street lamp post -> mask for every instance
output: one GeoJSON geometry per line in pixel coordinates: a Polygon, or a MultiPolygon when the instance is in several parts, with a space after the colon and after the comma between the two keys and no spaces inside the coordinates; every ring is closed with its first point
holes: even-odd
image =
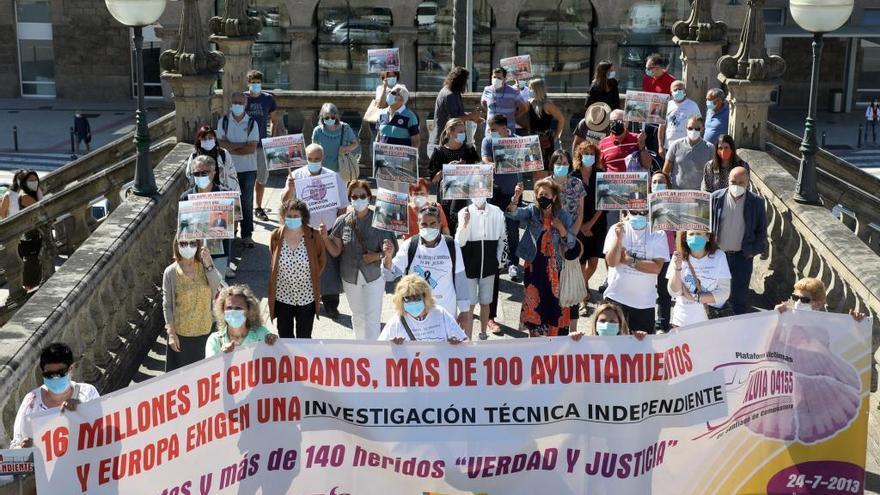
{"type": "Polygon", "coordinates": [[[843,25],[849,18],[853,9],[854,0],[790,0],[790,11],[796,23],[804,29],[814,34],[812,45],[812,69],[809,98],[808,114],[806,119],[804,135],[800,149],[802,153],[797,184],[797,190],[794,196],[795,201],[808,204],[820,204],[816,181],[816,169],[815,156],[818,149],[815,124],[820,64],[824,33],[834,31],[843,25]]]}
{"type": "Polygon", "coordinates": [[[157,193],[155,178],[150,161],[149,151],[150,145],[150,138],[147,124],[144,100],[143,59],[142,49],[143,41],[143,27],[154,24],[162,14],[165,8],[166,0],[105,0],[105,4],[113,17],[122,24],[133,29],[133,40],[135,47],[135,58],[137,85],[137,104],[135,140],[137,144],[137,156],[133,191],[135,195],[150,197],[157,193]]]}

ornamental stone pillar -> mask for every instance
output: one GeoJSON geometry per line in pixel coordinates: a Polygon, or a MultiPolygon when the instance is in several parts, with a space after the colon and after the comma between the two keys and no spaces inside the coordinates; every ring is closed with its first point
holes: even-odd
{"type": "Polygon", "coordinates": [[[740,44],[736,54],[723,56],[718,60],[719,80],[726,85],[729,91],[728,100],[730,105],[729,132],[734,138],[738,148],[749,148],[759,150],[765,149],[767,130],[767,119],[771,92],[778,87],[787,65],[781,57],[768,55],[765,44],[766,34],[763,16],[764,0],[749,0],[748,9],[740,38],[740,44]]]}
{"type": "Polygon", "coordinates": [[[400,82],[406,86],[410,92],[414,92],[415,88],[417,67],[416,46],[418,31],[416,27],[408,26],[395,26],[390,27],[390,37],[393,43],[393,46],[399,49],[399,60],[401,69],[400,74],[400,82]]]}
{"type": "Polygon", "coordinates": [[[492,29],[492,39],[494,46],[493,60],[491,62],[491,67],[494,68],[498,66],[501,59],[517,55],[517,45],[519,38],[521,32],[517,29],[509,29],[496,27],[492,29]]]}
{"type": "Polygon", "coordinates": [[[261,21],[257,18],[247,16],[247,3],[243,0],[227,0],[225,4],[224,15],[212,17],[209,22],[209,27],[212,34],[210,38],[217,46],[224,57],[225,62],[222,76],[223,98],[223,110],[228,109],[231,103],[231,95],[236,91],[243,91],[246,87],[246,73],[251,68],[252,58],[252,48],[262,26],[261,21]]]}
{"type": "Polygon", "coordinates": [[[287,33],[291,44],[289,64],[288,69],[290,86],[290,90],[317,90],[317,65],[315,45],[316,33],[316,26],[295,26],[288,29],[287,33]]]}
{"type": "Polygon", "coordinates": [[[699,104],[702,114],[706,116],[705,99],[708,89],[719,86],[715,75],[717,60],[721,57],[726,35],[727,27],[725,23],[713,21],[711,12],[712,0],[694,0],[691,5],[691,13],[687,20],[676,22],[673,26],[673,40],[681,49],[681,59],[683,66],[683,73],[682,78],[686,85],[687,97],[699,104]]]}
{"type": "Polygon", "coordinates": [[[625,34],[622,30],[615,28],[596,28],[593,33],[593,38],[596,44],[596,48],[593,57],[597,62],[600,60],[610,60],[620,74],[622,60],[620,59],[621,51],[619,48],[620,43],[625,39],[625,34]]]}

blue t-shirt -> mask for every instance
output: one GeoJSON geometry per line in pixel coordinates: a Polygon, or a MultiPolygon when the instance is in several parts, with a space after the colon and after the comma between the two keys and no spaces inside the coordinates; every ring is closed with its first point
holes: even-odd
{"type": "Polygon", "coordinates": [[[707,110],[707,117],[705,127],[704,139],[712,145],[716,145],[718,137],[724,134],[728,134],[729,109],[729,105],[725,102],[721,110],[717,111],[717,112],[711,109],[707,110]]]}
{"type": "Polygon", "coordinates": [[[408,146],[412,146],[412,142],[411,137],[419,134],[419,120],[415,113],[404,106],[391,116],[389,108],[383,109],[380,114],[377,124],[379,133],[379,142],[383,143],[408,146]]]}
{"type": "Polygon", "coordinates": [[[262,91],[259,96],[255,97],[250,94],[250,92],[246,92],[246,106],[245,110],[248,115],[256,121],[259,131],[260,140],[267,137],[267,126],[270,114],[276,110],[277,105],[273,95],[262,91]]]}
{"type": "Polygon", "coordinates": [[[312,142],[320,144],[324,151],[323,166],[338,173],[339,169],[338,161],[340,144],[347,146],[357,142],[357,138],[352,129],[349,125],[343,123],[341,127],[331,130],[322,125],[317,126],[313,128],[312,137],[312,142]],[[340,138],[340,133],[344,133],[344,137],[340,138]]]}
{"type": "MultiPolygon", "coordinates": [[[[494,185],[502,194],[511,195],[513,194],[517,183],[521,181],[521,173],[505,174],[496,174],[494,176],[494,185]]],[[[484,137],[481,146],[481,156],[486,157],[494,161],[494,155],[491,137],[484,137]]]]}
{"type": "Polygon", "coordinates": [[[504,84],[502,90],[496,90],[492,85],[485,87],[482,94],[481,101],[486,102],[487,109],[486,126],[487,133],[489,128],[488,123],[495,114],[502,114],[507,118],[508,126],[513,133],[516,126],[516,111],[517,107],[520,103],[525,101],[519,90],[504,84]]]}

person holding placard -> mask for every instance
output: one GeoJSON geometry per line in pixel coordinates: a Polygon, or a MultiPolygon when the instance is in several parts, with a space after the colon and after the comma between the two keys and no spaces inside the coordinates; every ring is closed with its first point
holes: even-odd
{"type": "Polygon", "coordinates": [[[442,305],[437,305],[431,286],[426,280],[416,275],[407,275],[398,282],[392,301],[395,311],[395,315],[385,326],[377,340],[384,341],[391,341],[398,345],[408,341],[447,342],[451,344],[457,344],[468,339],[453,315],[448,312],[442,305]]]}
{"type": "Polygon", "coordinates": [[[250,346],[262,342],[272,346],[277,341],[278,335],[272,333],[263,324],[259,301],[249,287],[245,285],[236,285],[223,288],[218,295],[214,302],[214,316],[218,329],[208,337],[205,349],[205,357],[209,358],[218,354],[231,352],[238,348],[250,346]]]}
{"type": "Polygon", "coordinates": [[[731,274],[729,270],[726,257],[719,249],[713,234],[703,231],[682,231],[677,233],[676,250],[672,256],[672,260],[666,274],[669,293],[675,296],[675,305],[672,313],[671,328],[682,327],[709,320],[708,307],[721,308],[729,297],[731,288],[731,274]]]}
{"type": "Polygon", "coordinates": [[[638,151],[641,164],[647,170],[651,170],[651,158],[646,146],[647,135],[644,130],[637,135],[626,130],[625,111],[617,109],[611,112],[610,119],[610,135],[602,139],[599,143],[603,166],[607,172],[627,172],[626,160],[633,152],[638,151]]]}
{"type": "Polygon", "coordinates": [[[587,296],[582,304],[579,312],[580,316],[589,316],[588,304],[591,299],[589,291],[589,282],[598,267],[599,258],[604,258],[603,248],[607,231],[607,215],[605,211],[596,209],[596,189],[597,173],[604,172],[601,162],[599,148],[594,144],[583,142],[576,148],[573,162],[574,168],[573,176],[580,179],[586,192],[583,203],[583,222],[576,237],[582,246],[580,261],[584,266],[584,275],[585,285],[588,289],[587,296]]]}
{"type": "Polygon", "coordinates": [[[248,91],[246,95],[246,111],[249,116],[256,121],[258,127],[260,140],[257,144],[257,175],[255,185],[255,193],[256,207],[253,214],[262,221],[270,220],[262,207],[262,203],[265,186],[268,180],[269,173],[262,147],[262,140],[270,136],[280,135],[280,128],[276,112],[277,104],[273,95],[262,90],[263,76],[262,72],[252,69],[247,72],[248,91]]]}
{"type": "Polygon", "coordinates": [[[257,123],[245,111],[245,95],[241,92],[236,92],[231,95],[231,106],[229,112],[219,120],[216,128],[217,137],[220,146],[226,149],[233,157],[233,161],[237,174],[241,192],[242,217],[241,226],[241,236],[244,246],[248,248],[254,248],[254,243],[252,239],[254,209],[253,205],[254,199],[253,195],[257,176],[257,149],[260,139],[260,135],[257,123]]]}
{"type": "Polygon", "coordinates": [[[713,146],[702,138],[704,123],[702,117],[695,115],[688,119],[686,129],[687,135],[680,139],[672,141],[667,151],[663,171],[672,181],[673,187],[677,189],[694,190],[699,189],[703,178],[704,166],[713,157],[713,146]]]}
{"type": "MultiPolygon", "coordinates": [[[[668,331],[670,326],[672,303],[672,298],[668,290],[668,284],[667,273],[670,263],[666,261],[657,277],[657,290],[658,294],[657,303],[657,315],[655,323],[655,329],[658,333],[668,331]]],[[[670,179],[664,172],[656,172],[651,177],[649,184],[649,194],[656,192],[673,189],[670,179]]],[[[676,232],[671,230],[663,230],[666,237],[670,255],[676,251],[676,232]]]]}
{"type": "MultiPolygon", "coordinates": [[[[552,154],[549,162],[553,172],[551,179],[559,188],[562,208],[572,220],[571,230],[576,234],[580,231],[584,216],[584,199],[587,193],[582,179],[572,174],[573,169],[571,157],[567,151],[558,150],[552,154]]],[[[576,304],[570,308],[570,330],[576,332],[579,308],[576,304]]],[[[567,259],[574,259],[581,256],[582,250],[579,244],[575,244],[575,253],[566,253],[567,259]]]]}
{"type": "Polygon", "coordinates": [[[534,337],[568,335],[571,318],[569,307],[561,307],[559,299],[559,281],[565,253],[576,245],[576,231],[572,227],[574,221],[563,206],[560,187],[548,178],[537,182],[534,187],[536,203],[525,207],[517,206],[523,192],[523,186],[518,184],[511,202],[506,209],[508,218],[526,222],[526,228],[516,253],[525,262],[524,287],[524,298],[521,311],[521,325],[534,337]]]}
{"type": "MultiPolygon", "coordinates": [[[[672,90],[671,85],[677,79],[667,71],[667,61],[664,56],[658,53],[652,53],[646,58],[645,69],[645,75],[642,82],[642,91],[670,95],[672,90]]],[[[647,135],[646,143],[649,149],[658,153],[658,142],[662,137],[656,124],[647,124],[643,127],[647,135]]]]}
{"type": "Polygon", "coordinates": [[[211,157],[215,162],[216,166],[214,172],[215,172],[213,181],[216,185],[221,186],[231,191],[240,191],[237,172],[234,166],[232,157],[229,152],[219,146],[217,143],[216,133],[210,125],[204,125],[197,131],[194,144],[194,150],[187,161],[186,168],[186,174],[189,187],[195,184],[192,172],[192,162],[197,156],[204,155],[211,157]]]}
{"type": "Polygon", "coordinates": [[[391,89],[396,86],[400,75],[399,71],[384,71],[379,73],[379,77],[381,82],[377,87],[375,93],[375,99],[374,99],[376,106],[380,109],[388,108],[387,96],[391,89]]]}
{"type": "MultiPolygon", "coordinates": [[[[440,183],[443,178],[442,167],[446,164],[471,164],[479,162],[479,156],[474,147],[466,143],[466,134],[465,121],[458,118],[449,119],[439,136],[439,145],[434,150],[429,162],[429,176],[434,183],[440,183]]],[[[447,200],[440,197],[445,216],[453,221],[449,231],[455,231],[457,227],[458,212],[467,205],[467,200],[447,200]]]]}
{"type": "Polygon", "coordinates": [[[165,371],[169,372],[205,358],[205,346],[213,327],[212,306],[213,299],[221,285],[221,276],[213,264],[209,250],[203,246],[201,240],[180,241],[175,237],[173,244],[173,253],[175,261],[164,270],[162,286],[162,302],[168,340],[165,365],[165,371]]]}
{"type": "Polygon", "coordinates": [[[418,218],[418,213],[424,206],[434,206],[439,209],[440,217],[440,227],[442,235],[451,235],[446,214],[443,209],[438,203],[430,201],[429,194],[430,184],[426,178],[420,178],[409,185],[408,189],[410,200],[407,208],[408,220],[408,233],[402,236],[404,240],[418,235],[420,230],[418,218]]]}
{"type": "Polygon", "coordinates": [[[401,145],[419,148],[420,144],[420,136],[419,119],[417,115],[406,107],[409,97],[409,92],[404,85],[398,84],[389,91],[386,97],[387,107],[380,112],[377,123],[378,133],[376,142],[401,145]]]}
{"type": "MultiPolygon", "coordinates": [[[[349,203],[347,197],[342,193],[347,189],[338,173],[323,167],[324,152],[323,147],[316,143],[311,143],[306,148],[307,167],[296,168],[288,178],[286,187],[282,194],[282,202],[296,197],[296,181],[305,180],[311,177],[326,176],[335,182],[339,203],[338,207],[310,213],[308,222],[309,226],[319,231],[322,238],[327,237],[330,229],[335,223],[338,217],[345,214],[349,203]]],[[[326,314],[332,318],[338,317],[339,294],[343,291],[339,272],[339,261],[337,257],[329,256],[321,276],[321,298],[326,314]]]]}
{"type": "Polygon", "coordinates": [[[369,207],[373,196],[368,181],[356,180],[348,183],[347,196],[353,209],[337,219],[324,243],[328,253],[332,256],[340,258],[341,277],[344,291],[352,313],[352,325],[356,340],[376,340],[379,334],[381,313],[385,283],[381,275],[382,245],[385,239],[391,241],[396,249],[397,245],[395,233],[373,227],[373,212],[369,207]]]}
{"type": "Polygon", "coordinates": [[[678,80],[671,84],[671,98],[667,104],[665,123],[660,125],[658,133],[659,139],[658,154],[665,156],[674,142],[689,137],[688,130],[690,126],[690,119],[694,117],[700,117],[702,130],[702,114],[697,104],[686,97],[686,84],[682,81],[678,80]]]}
{"type": "Polygon", "coordinates": [[[270,240],[270,271],[268,301],[270,319],[277,320],[278,335],[283,338],[311,338],[312,329],[322,297],[322,276],[327,260],[325,245],[318,231],[310,226],[310,213],[304,201],[295,198],[285,200],[281,206],[279,214],[282,224],[272,234],[270,240]]]}
{"type": "MultiPolygon", "coordinates": [[[[190,194],[218,192],[228,192],[229,190],[216,184],[215,179],[216,164],[210,156],[204,155],[198,155],[190,163],[195,185],[181,194],[180,201],[188,201],[190,194]]],[[[211,240],[209,244],[218,248],[211,255],[215,266],[221,278],[235,278],[236,274],[230,263],[232,256],[232,243],[230,238],[221,240],[211,240]]]]}

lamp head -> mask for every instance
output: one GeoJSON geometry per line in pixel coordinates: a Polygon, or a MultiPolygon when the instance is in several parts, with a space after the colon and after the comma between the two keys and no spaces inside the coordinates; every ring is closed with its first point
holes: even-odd
{"type": "Polygon", "coordinates": [[[131,27],[141,27],[150,25],[156,23],[164,11],[166,4],[166,0],[105,0],[105,3],[110,13],[116,20],[125,25],[131,27]]]}
{"type": "Polygon", "coordinates": [[[834,31],[844,25],[852,14],[855,0],[790,0],[790,10],[791,14],[797,24],[804,29],[813,33],[825,33],[834,31]]]}

